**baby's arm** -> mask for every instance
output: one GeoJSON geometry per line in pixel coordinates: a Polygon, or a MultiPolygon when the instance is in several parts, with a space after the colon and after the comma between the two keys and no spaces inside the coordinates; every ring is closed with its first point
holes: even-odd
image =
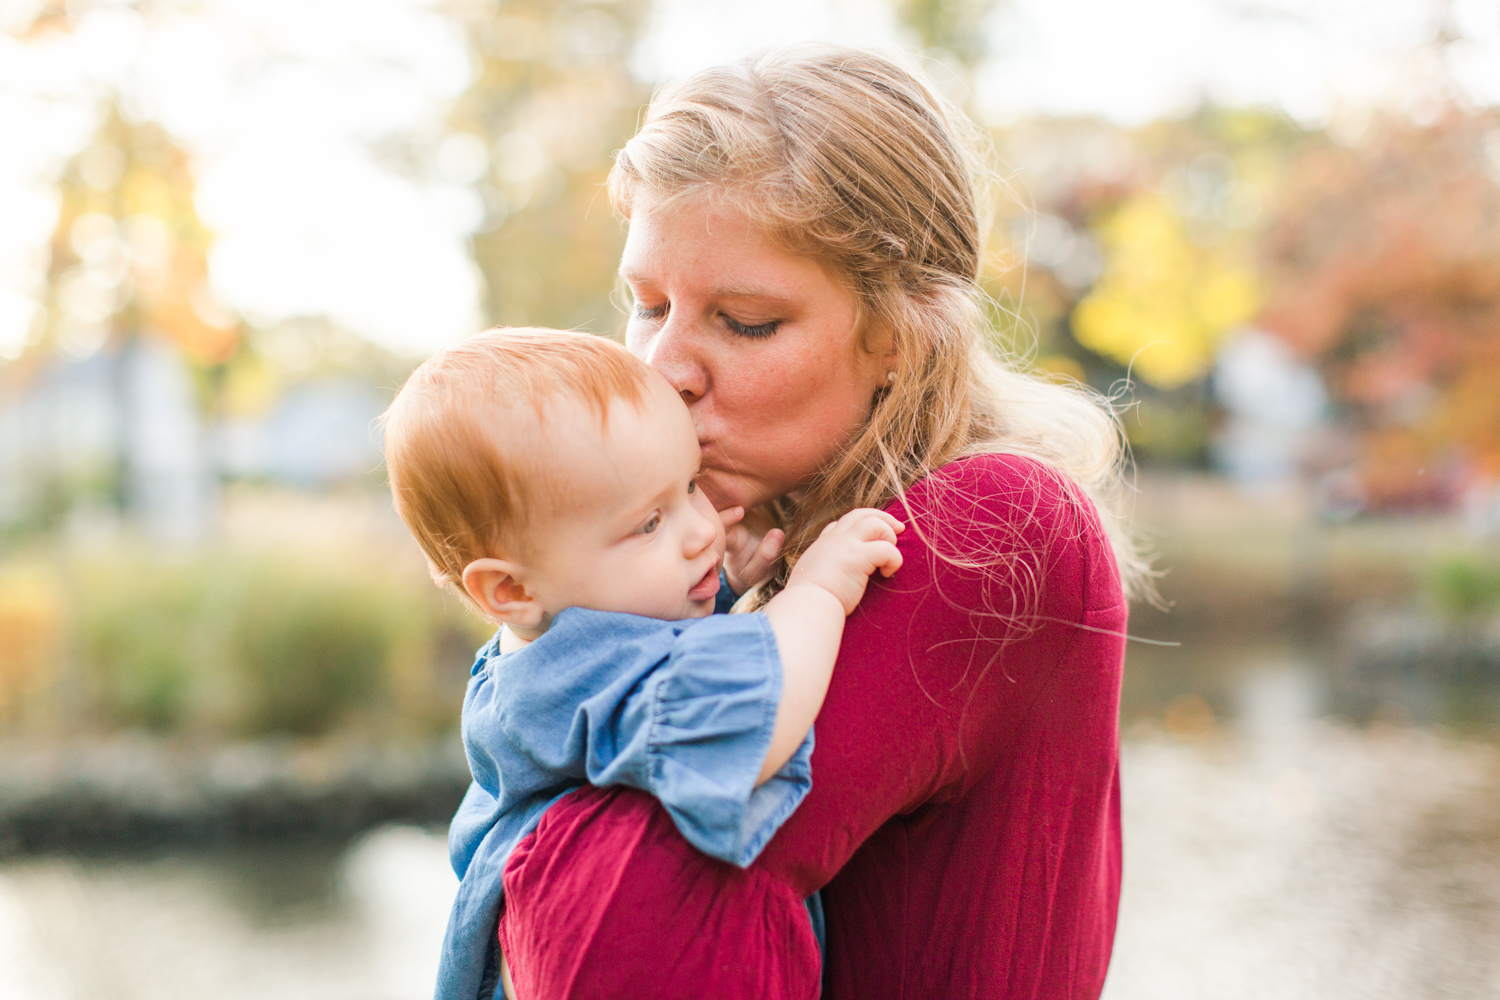
{"type": "Polygon", "coordinates": [[[761,609],[771,623],[782,665],[782,690],[770,746],[756,783],[764,782],[777,773],[802,744],[823,703],[837,656],[845,620],[862,598],[871,573],[878,569],[888,578],[903,562],[895,538],[905,525],[886,512],[862,508],[850,512],[828,526],[795,564],[785,588],[761,609]]]}

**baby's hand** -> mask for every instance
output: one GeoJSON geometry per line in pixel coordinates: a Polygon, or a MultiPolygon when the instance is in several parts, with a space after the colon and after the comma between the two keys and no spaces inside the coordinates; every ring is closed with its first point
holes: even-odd
{"type": "Polygon", "coordinates": [[[719,512],[726,529],[727,545],[724,566],[727,582],[736,595],[741,594],[767,578],[770,568],[780,551],[785,535],[780,529],[770,529],[762,535],[755,534],[743,521],[746,510],[742,507],[732,507],[719,512]]]}
{"type": "Polygon", "coordinates": [[[787,589],[806,584],[819,586],[835,596],[842,603],[846,615],[852,612],[863,596],[871,573],[878,568],[885,577],[891,576],[902,565],[902,556],[896,545],[896,535],[904,530],[904,524],[886,512],[862,507],[852,511],[826,526],[820,536],[797,561],[788,581],[787,589]]]}

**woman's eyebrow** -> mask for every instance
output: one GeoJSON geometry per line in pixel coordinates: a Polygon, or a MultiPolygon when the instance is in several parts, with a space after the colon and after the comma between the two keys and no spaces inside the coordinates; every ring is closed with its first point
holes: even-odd
{"type": "MultiPolygon", "coordinates": [[[[795,295],[769,288],[739,285],[722,285],[709,289],[709,296],[717,298],[744,298],[766,300],[778,302],[791,302],[795,295]]],[[[622,267],[618,272],[620,278],[631,283],[654,284],[653,279],[647,275],[622,267]]]]}
{"type": "Polygon", "coordinates": [[[792,296],[769,289],[744,286],[718,286],[711,291],[715,298],[745,298],[783,302],[791,301],[792,296]]]}

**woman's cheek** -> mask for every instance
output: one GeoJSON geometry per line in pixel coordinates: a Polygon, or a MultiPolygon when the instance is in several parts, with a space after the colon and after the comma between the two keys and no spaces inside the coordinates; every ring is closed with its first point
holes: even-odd
{"type": "Polygon", "coordinates": [[[722,509],[735,506],[753,507],[772,499],[777,495],[760,488],[758,483],[742,474],[725,470],[705,469],[699,479],[700,488],[716,508],[722,509]]]}

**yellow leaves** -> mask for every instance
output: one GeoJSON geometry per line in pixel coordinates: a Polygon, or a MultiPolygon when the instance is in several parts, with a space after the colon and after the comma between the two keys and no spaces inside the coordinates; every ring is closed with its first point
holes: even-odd
{"type": "Polygon", "coordinates": [[[1066,382],[1086,383],[1087,377],[1082,365],[1074,358],[1061,354],[1049,354],[1037,358],[1035,364],[1038,374],[1044,373],[1055,381],[1066,382]]]}
{"type": "Polygon", "coordinates": [[[55,663],[60,653],[63,602],[54,577],[34,567],[9,566],[0,572],[0,722],[14,721],[27,690],[46,674],[46,668],[55,663]]]}
{"type": "Polygon", "coordinates": [[[1084,346],[1128,365],[1142,378],[1158,387],[1171,388],[1203,376],[1211,363],[1216,346],[1225,333],[1252,318],[1260,306],[1260,293],[1256,277],[1236,242],[1201,248],[1190,241],[1182,220],[1161,196],[1143,191],[1121,205],[1098,230],[1107,259],[1103,277],[1077,307],[1072,318],[1076,337],[1084,346]]]}
{"type": "Polygon", "coordinates": [[[119,194],[124,214],[144,214],[162,219],[175,231],[184,228],[184,223],[191,228],[197,228],[197,221],[192,212],[191,203],[184,204],[166,178],[143,169],[134,169],[129,172],[121,184],[119,194]]]}

